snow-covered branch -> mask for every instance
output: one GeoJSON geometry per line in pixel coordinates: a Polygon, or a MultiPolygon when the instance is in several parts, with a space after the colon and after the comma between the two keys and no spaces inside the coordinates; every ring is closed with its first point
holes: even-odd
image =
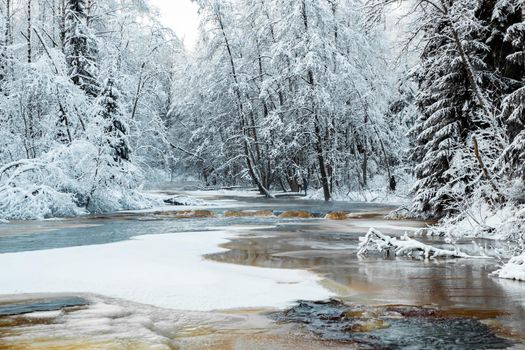
{"type": "Polygon", "coordinates": [[[396,256],[405,256],[429,259],[442,258],[460,258],[483,259],[491,258],[486,256],[472,256],[460,251],[459,249],[450,250],[438,248],[425,244],[410,238],[406,234],[399,239],[394,237],[388,236],[373,228],[371,228],[365,237],[361,237],[359,246],[358,255],[364,255],[370,251],[386,252],[387,254],[392,250],[394,251],[396,256]]]}

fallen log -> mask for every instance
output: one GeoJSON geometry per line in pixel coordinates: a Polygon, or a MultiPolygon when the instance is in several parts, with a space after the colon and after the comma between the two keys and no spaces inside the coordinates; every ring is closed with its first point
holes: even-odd
{"type": "Polygon", "coordinates": [[[388,236],[373,228],[371,228],[365,236],[360,238],[359,249],[357,253],[360,256],[366,255],[370,251],[384,252],[388,253],[393,250],[396,256],[403,256],[429,259],[442,258],[458,258],[481,259],[491,259],[487,256],[472,256],[461,251],[457,248],[452,250],[437,248],[420,242],[408,237],[406,234],[399,239],[397,238],[388,236]]]}

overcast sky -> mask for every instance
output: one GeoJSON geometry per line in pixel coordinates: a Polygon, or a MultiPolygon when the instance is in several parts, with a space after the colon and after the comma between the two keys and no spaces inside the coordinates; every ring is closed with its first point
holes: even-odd
{"type": "Polygon", "coordinates": [[[158,8],[160,10],[161,16],[160,21],[166,26],[175,30],[175,31],[180,38],[184,40],[186,46],[189,50],[193,48],[197,39],[198,33],[198,26],[199,22],[197,10],[197,5],[190,0],[149,0],[151,4],[158,8]]]}

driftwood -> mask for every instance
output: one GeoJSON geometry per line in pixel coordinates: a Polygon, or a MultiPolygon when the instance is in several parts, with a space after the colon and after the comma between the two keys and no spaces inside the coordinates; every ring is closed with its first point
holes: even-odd
{"type": "Polygon", "coordinates": [[[486,256],[472,256],[462,252],[458,249],[450,250],[437,248],[420,242],[410,238],[406,234],[402,237],[400,239],[386,235],[372,228],[371,228],[365,237],[360,238],[360,242],[359,246],[358,255],[364,255],[369,251],[389,252],[393,250],[396,256],[421,257],[426,259],[445,258],[458,258],[481,259],[491,258],[486,256]]]}

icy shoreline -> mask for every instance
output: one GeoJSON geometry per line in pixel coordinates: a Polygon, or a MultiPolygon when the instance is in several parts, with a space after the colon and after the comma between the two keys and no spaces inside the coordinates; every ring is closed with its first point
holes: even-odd
{"type": "Polygon", "coordinates": [[[11,267],[0,271],[0,294],[69,293],[90,293],[108,296],[160,307],[181,310],[204,311],[260,307],[282,308],[288,306],[297,299],[323,300],[333,295],[318,283],[319,277],[308,271],[262,268],[212,262],[204,259],[203,255],[222,251],[218,246],[234,235],[224,231],[212,231],[140,236],[128,241],[109,244],[0,255],[0,265],[11,267]]]}

